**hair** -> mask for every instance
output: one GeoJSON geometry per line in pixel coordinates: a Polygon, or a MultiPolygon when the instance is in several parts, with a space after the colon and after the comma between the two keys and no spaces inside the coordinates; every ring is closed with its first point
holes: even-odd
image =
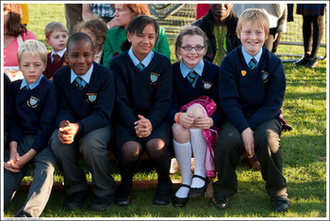
{"type": "Polygon", "coordinates": [[[49,38],[52,32],[56,31],[60,31],[68,33],[67,29],[65,25],[57,21],[52,21],[48,23],[45,27],[45,28],[44,32],[47,39],[49,38]]]}
{"type": "MultiPolygon", "coordinates": [[[[140,15],[146,15],[150,16],[151,15],[147,4],[121,4],[126,7],[133,13],[137,16],[140,15]]],[[[112,7],[115,8],[115,4],[112,4],[112,7]]],[[[119,2],[118,4],[120,4],[119,2]]]]}
{"type": "Polygon", "coordinates": [[[83,41],[90,42],[91,46],[92,44],[92,48],[94,51],[94,46],[92,41],[90,37],[86,34],[82,32],[77,32],[73,34],[69,37],[67,44],[67,51],[69,50],[73,43],[80,41],[83,41]]]}
{"type": "Polygon", "coordinates": [[[6,23],[5,25],[6,27],[6,34],[9,35],[17,37],[22,34],[26,32],[28,32],[27,31],[26,27],[22,24],[21,20],[22,14],[22,10],[20,5],[18,4],[4,4],[4,12],[8,12],[9,14],[9,18],[6,23]]]}
{"type": "MultiPolygon", "coordinates": [[[[153,18],[149,16],[145,15],[138,15],[132,19],[126,30],[126,34],[128,34],[128,33],[132,35],[140,33],[142,33],[144,29],[147,25],[151,24],[154,26],[156,34],[156,42],[158,38],[159,26],[158,21],[153,18]]],[[[126,40],[122,42],[121,46],[121,50],[124,51],[129,49],[131,45],[131,43],[126,40]]]]}
{"type": "Polygon", "coordinates": [[[45,45],[41,42],[37,40],[33,39],[29,39],[25,41],[19,46],[19,47],[17,51],[17,59],[19,64],[20,62],[20,60],[23,53],[27,53],[33,57],[38,56],[39,56],[44,63],[45,65],[47,62],[47,49],[45,45]]]}
{"type": "Polygon", "coordinates": [[[105,40],[106,36],[108,30],[107,25],[104,21],[98,18],[83,22],[82,22],[76,25],[75,30],[75,32],[81,32],[82,29],[87,29],[91,31],[96,37],[97,39],[102,38],[103,40],[102,46],[103,45],[105,40]]]}
{"type": "Polygon", "coordinates": [[[249,9],[245,9],[239,17],[236,29],[236,33],[240,33],[244,24],[247,22],[255,23],[265,31],[266,38],[268,37],[269,33],[269,20],[267,15],[264,9],[254,8],[247,8],[249,9]]]}
{"type": "Polygon", "coordinates": [[[183,38],[184,36],[189,35],[194,36],[192,35],[197,35],[201,36],[204,40],[204,45],[207,50],[208,46],[208,42],[207,37],[203,30],[197,26],[193,25],[185,25],[177,36],[175,42],[175,54],[178,61],[180,61],[180,56],[178,52],[178,50],[182,44],[183,38]]]}

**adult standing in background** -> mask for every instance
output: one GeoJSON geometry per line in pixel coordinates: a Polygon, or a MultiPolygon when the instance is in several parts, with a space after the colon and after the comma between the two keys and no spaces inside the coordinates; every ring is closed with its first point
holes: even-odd
{"type": "Polygon", "coordinates": [[[80,22],[82,21],[82,4],[64,4],[65,10],[65,16],[67,24],[66,25],[68,30],[68,34],[69,36],[73,34],[75,25],[80,22]]]}
{"type": "Polygon", "coordinates": [[[208,39],[208,44],[209,44],[206,55],[203,57],[207,60],[219,66],[220,66],[221,62],[225,55],[241,44],[239,39],[237,38],[236,31],[238,16],[232,11],[233,3],[227,3],[225,4],[210,4],[210,8],[207,14],[200,19],[192,23],[192,25],[195,25],[201,28],[205,33],[208,39]]]}
{"type": "Polygon", "coordinates": [[[93,14],[95,14],[104,21],[107,25],[108,29],[113,28],[117,26],[114,20],[113,21],[114,15],[114,11],[115,11],[111,4],[83,4],[82,7],[82,17],[85,22],[90,20],[94,18],[93,14]]]}
{"type": "Polygon", "coordinates": [[[28,4],[20,4],[20,5],[22,9],[22,23],[26,28],[27,26],[27,25],[29,21],[29,10],[28,6],[29,8],[28,4]]]}
{"type": "Polygon", "coordinates": [[[325,4],[297,4],[297,9],[296,13],[303,16],[303,34],[304,52],[304,56],[300,59],[293,63],[296,65],[303,65],[308,68],[312,68],[316,67],[318,63],[317,56],[318,51],[321,44],[323,33],[324,26],[323,23],[323,17],[325,9],[325,4]]]}

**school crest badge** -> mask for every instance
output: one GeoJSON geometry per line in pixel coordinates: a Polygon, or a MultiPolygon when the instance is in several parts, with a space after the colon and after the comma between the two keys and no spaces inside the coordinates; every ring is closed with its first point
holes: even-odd
{"type": "Polygon", "coordinates": [[[245,70],[241,70],[241,75],[244,77],[245,76],[247,72],[245,70]]]}
{"type": "Polygon", "coordinates": [[[86,99],[89,104],[95,104],[97,100],[97,93],[87,93],[86,95],[87,99],[86,99]]]}
{"type": "Polygon", "coordinates": [[[38,106],[40,100],[37,98],[33,96],[31,96],[29,100],[27,102],[28,107],[35,108],[38,106]]]}
{"type": "Polygon", "coordinates": [[[268,72],[267,72],[263,70],[262,71],[261,70],[262,74],[263,83],[266,83],[268,80],[268,76],[269,76],[268,72]]]}
{"type": "Polygon", "coordinates": [[[212,88],[213,84],[213,83],[205,81],[201,81],[203,82],[203,89],[206,90],[210,90],[212,88]]]}
{"type": "Polygon", "coordinates": [[[152,72],[150,74],[150,80],[152,85],[158,84],[157,83],[157,82],[159,78],[160,74],[159,74],[152,72]]]}

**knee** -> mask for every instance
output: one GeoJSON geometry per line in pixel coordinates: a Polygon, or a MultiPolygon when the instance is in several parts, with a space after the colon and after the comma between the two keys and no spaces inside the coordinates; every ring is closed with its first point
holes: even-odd
{"type": "Polygon", "coordinates": [[[174,140],[179,143],[185,143],[189,141],[190,139],[190,133],[189,129],[182,127],[180,124],[174,123],[172,127],[173,137],[174,140]]]}
{"type": "Polygon", "coordinates": [[[96,136],[92,136],[94,137],[89,137],[88,139],[84,139],[83,142],[80,143],[80,148],[85,158],[91,157],[94,156],[99,156],[104,154],[108,152],[107,148],[107,144],[105,143],[100,139],[96,136]]]}

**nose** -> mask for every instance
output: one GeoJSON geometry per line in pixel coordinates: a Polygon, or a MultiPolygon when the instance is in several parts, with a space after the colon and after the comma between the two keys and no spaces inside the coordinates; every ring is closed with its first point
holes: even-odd
{"type": "Polygon", "coordinates": [[[116,17],[120,16],[118,15],[118,11],[117,9],[114,13],[114,16],[116,17]]]}

